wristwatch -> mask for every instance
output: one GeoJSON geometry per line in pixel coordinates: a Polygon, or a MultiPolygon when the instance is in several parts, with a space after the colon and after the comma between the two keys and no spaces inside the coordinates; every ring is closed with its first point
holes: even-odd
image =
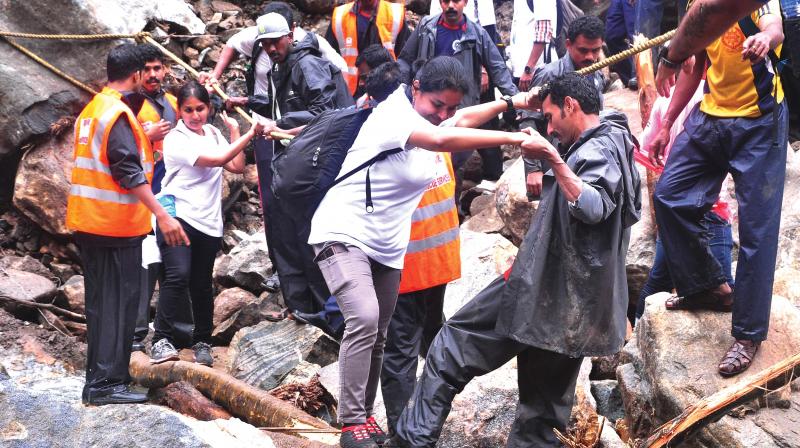
{"type": "Polygon", "coordinates": [[[532,69],[531,67],[526,65],[523,70],[524,74],[530,74],[532,73],[532,69]]]}
{"type": "Polygon", "coordinates": [[[506,102],[507,106],[507,112],[511,113],[512,115],[516,115],[516,110],[513,103],[512,97],[508,95],[504,95],[500,97],[502,98],[501,99],[506,102]]]}
{"type": "Polygon", "coordinates": [[[667,58],[669,47],[662,47],[659,53],[659,63],[670,69],[674,70],[678,70],[681,66],[685,60],[681,61],[673,61],[667,58]]]}

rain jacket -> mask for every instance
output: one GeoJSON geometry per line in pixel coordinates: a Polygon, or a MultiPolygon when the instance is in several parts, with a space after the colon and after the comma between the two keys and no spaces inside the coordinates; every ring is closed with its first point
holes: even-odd
{"type": "Polygon", "coordinates": [[[631,227],[639,219],[641,206],[640,178],[633,161],[633,143],[627,130],[615,122],[602,121],[598,126],[585,131],[563,156],[570,169],[584,182],[582,191],[575,207],[569,205],[550,170],[544,174],[542,201],[520,248],[502,296],[502,304],[496,327],[497,331],[519,342],[573,357],[610,355],[617,352],[624,343],[628,297],[626,269],[626,259],[631,227]]]}
{"type": "MultiPolygon", "coordinates": [[[[491,82],[505,95],[515,95],[518,91],[503,58],[489,34],[480,26],[465,17],[467,26],[460,43],[460,47],[453,56],[461,62],[467,72],[472,75],[473,82],[470,86],[470,92],[463,97],[461,106],[465,107],[480,104],[480,92],[481,66],[485,67],[491,82]]],[[[411,80],[413,62],[419,59],[428,60],[435,56],[436,37],[437,25],[441,14],[424,17],[409,38],[398,58],[404,78],[411,80]]]]}
{"type": "Polygon", "coordinates": [[[289,129],[307,124],[313,117],[326,110],[352,106],[354,102],[339,68],[322,58],[317,39],[313,33],[308,33],[304,39],[296,43],[285,61],[274,65],[271,75],[275,90],[275,103],[280,113],[272,115],[279,128],[289,129]]]}

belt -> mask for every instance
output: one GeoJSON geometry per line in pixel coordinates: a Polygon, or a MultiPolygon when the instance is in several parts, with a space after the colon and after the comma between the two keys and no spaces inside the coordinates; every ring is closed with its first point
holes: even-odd
{"type": "Polygon", "coordinates": [[[316,258],[316,261],[322,261],[327,259],[338,253],[343,253],[348,252],[347,247],[343,244],[339,243],[335,243],[330,245],[326,247],[321,251],[319,253],[316,258]]]}

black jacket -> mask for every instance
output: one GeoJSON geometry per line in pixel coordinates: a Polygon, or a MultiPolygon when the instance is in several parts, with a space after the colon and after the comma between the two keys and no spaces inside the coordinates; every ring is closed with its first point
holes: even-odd
{"type": "MultiPolygon", "coordinates": [[[[518,91],[503,58],[489,34],[481,27],[465,17],[467,23],[467,27],[460,44],[460,48],[454,55],[462,64],[474,81],[470,87],[470,92],[462,99],[462,106],[472,106],[480,103],[480,92],[481,66],[485,67],[491,81],[504,95],[515,95],[518,91]]],[[[399,56],[398,60],[405,78],[410,81],[412,75],[411,68],[414,62],[419,59],[428,60],[436,56],[435,51],[437,24],[441,15],[425,16],[421,19],[399,56]]]]}
{"type": "Polygon", "coordinates": [[[348,107],[355,104],[339,68],[321,57],[317,39],[313,33],[308,33],[305,39],[296,43],[285,61],[274,65],[271,74],[271,81],[275,87],[275,99],[273,103],[273,118],[278,116],[274,110],[277,105],[280,117],[276,121],[279,128],[289,129],[306,124],[315,116],[326,110],[348,107]]]}

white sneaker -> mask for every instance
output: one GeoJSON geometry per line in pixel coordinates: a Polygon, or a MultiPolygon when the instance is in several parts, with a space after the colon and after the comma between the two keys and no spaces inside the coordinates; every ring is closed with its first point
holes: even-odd
{"type": "Polygon", "coordinates": [[[169,361],[174,361],[179,360],[179,354],[173,345],[166,339],[161,339],[152,345],[150,357],[151,357],[150,364],[157,364],[169,361]]]}

